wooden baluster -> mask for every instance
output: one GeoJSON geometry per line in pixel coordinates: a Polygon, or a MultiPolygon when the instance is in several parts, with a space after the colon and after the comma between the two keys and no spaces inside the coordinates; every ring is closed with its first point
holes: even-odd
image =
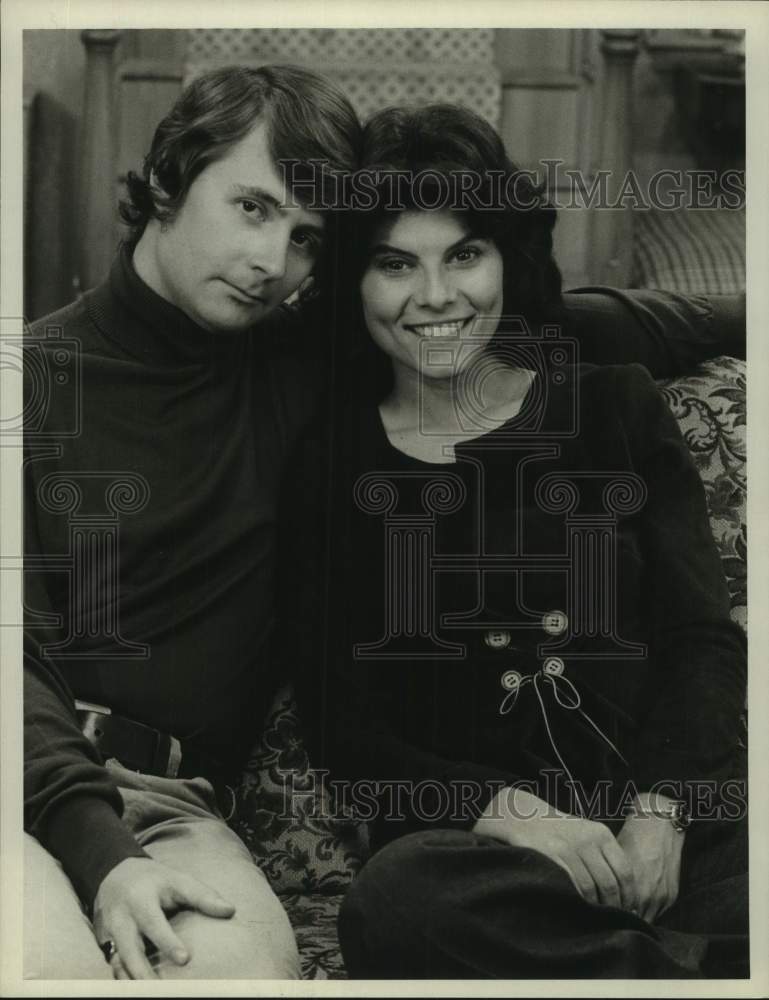
{"type": "Polygon", "coordinates": [[[117,245],[115,153],[117,129],[114,94],[114,52],[123,32],[116,30],[84,30],[80,35],[86,50],[86,64],[83,151],[81,163],[80,196],[79,265],[79,290],[83,291],[101,282],[108,272],[117,245]]]}
{"type": "MultiPolygon", "coordinates": [[[[601,30],[601,49],[604,59],[604,77],[602,117],[598,169],[611,171],[607,188],[610,204],[614,201],[633,162],[633,68],[639,49],[640,31],[624,29],[601,30]]],[[[605,209],[593,209],[591,247],[593,280],[604,284],[625,285],[629,279],[632,261],[633,225],[634,219],[631,208],[605,209]]]]}

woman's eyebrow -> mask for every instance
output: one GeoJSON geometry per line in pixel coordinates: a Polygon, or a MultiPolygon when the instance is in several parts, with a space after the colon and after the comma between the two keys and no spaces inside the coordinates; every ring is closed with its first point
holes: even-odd
{"type": "MultiPolygon", "coordinates": [[[[378,243],[372,248],[371,253],[373,255],[384,253],[392,253],[415,258],[419,255],[388,243],[378,243]]],[[[445,249],[444,253],[450,253],[458,249],[468,242],[476,240],[486,239],[486,238],[469,233],[445,249]]]]}
{"type": "Polygon", "coordinates": [[[371,255],[375,255],[379,254],[388,253],[398,254],[403,256],[416,257],[415,254],[402,248],[385,243],[379,243],[371,248],[371,255]]]}

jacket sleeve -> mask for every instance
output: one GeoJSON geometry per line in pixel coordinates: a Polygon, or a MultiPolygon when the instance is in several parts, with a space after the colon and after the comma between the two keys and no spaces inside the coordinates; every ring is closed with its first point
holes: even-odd
{"type": "Polygon", "coordinates": [[[24,595],[26,624],[24,640],[24,826],[60,862],[81,898],[90,907],[104,876],[126,857],[147,857],[121,819],[122,798],[96,750],[80,731],[72,694],[56,665],[42,651],[47,628],[31,625],[32,613],[52,614],[52,607],[39,562],[41,557],[31,485],[26,484],[25,537],[25,576],[24,595]]]}
{"type": "Polygon", "coordinates": [[[721,781],[734,777],[740,715],[744,705],[746,686],[746,641],[742,629],[730,619],[728,590],[708,518],[704,489],[691,454],[666,403],[642,367],[636,365],[616,369],[615,389],[628,443],[649,494],[640,516],[645,567],[645,590],[651,624],[650,655],[655,666],[647,695],[647,708],[633,764],[639,790],[648,790],[657,782],[721,781]]]}
{"type": "Polygon", "coordinates": [[[656,378],[679,375],[709,358],[724,355],[744,358],[746,347],[745,295],[687,296],[672,292],[648,289],[621,290],[605,286],[582,287],[565,293],[563,300],[570,327],[579,344],[580,361],[597,365],[641,363],[656,378]]]}
{"type": "Polygon", "coordinates": [[[388,827],[387,838],[434,825],[443,828],[470,829],[489,802],[501,789],[521,782],[521,777],[509,770],[480,764],[474,760],[445,758],[412,742],[402,734],[397,697],[408,698],[409,674],[414,675],[414,664],[407,661],[395,671],[389,662],[386,669],[340,657],[325,670],[324,700],[328,707],[325,718],[312,711],[320,702],[310,696],[312,681],[301,684],[298,694],[300,717],[309,720],[308,742],[312,759],[321,760],[334,780],[344,782],[349,804],[376,802],[375,826],[388,827]],[[387,817],[396,822],[385,824],[387,817]]]}

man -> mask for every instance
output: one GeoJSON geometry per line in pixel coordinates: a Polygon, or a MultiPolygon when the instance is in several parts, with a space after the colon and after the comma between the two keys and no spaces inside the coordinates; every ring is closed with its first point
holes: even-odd
{"type": "Polygon", "coordinates": [[[312,275],[325,237],[326,218],[287,191],[279,160],[324,159],[334,171],[354,167],[360,126],[347,100],[324,80],[297,68],[227,69],[201,77],[189,87],[157,130],[142,179],[132,176],[124,215],[134,231],[105,284],[32,328],[33,342],[52,368],[73,339],[82,375],[52,395],[44,421],[27,438],[26,593],[28,648],[25,670],[27,879],[26,930],[27,974],[45,978],[287,978],[299,976],[298,954],[287,917],[246,849],[221,818],[233,801],[228,791],[276,686],[267,655],[272,603],[273,524],[278,471],[310,401],[297,364],[271,348],[267,317],[312,275]],[[96,541],[86,571],[51,572],[62,557],[78,558],[106,517],[119,520],[120,543],[113,564],[96,541]],[[76,714],[72,696],[110,710],[76,714]],[[70,488],[79,499],[65,511],[54,498],[70,488]],[[67,438],[68,415],[81,405],[78,432],[67,438]]]}
{"type": "MultiPolygon", "coordinates": [[[[129,178],[130,203],[122,212],[133,232],[104,285],[33,327],[31,343],[50,372],[66,366],[64,345],[72,341],[81,377],[57,383],[28,436],[25,533],[27,633],[25,727],[27,886],[25,942],[27,974],[43,978],[285,978],[299,975],[296,948],[285,914],[244,847],[222,819],[232,811],[232,786],[278,682],[267,647],[271,634],[275,501],[280,473],[299,428],[310,416],[320,377],[304,354],[319,331],[303,306],[301,328],[279,306],[334,256],[326,242],[332,219],[309,207],[318,194],[301,174],[303,202],[285,187],[280,160],[326,160],[331,171],[354,167],[360,128],[347,101],[324,80],[294,68],[216,71],[191,84],[156,132],[142,179],[129,178]]],[[[719,330],[712,304],[650,294],[598,293],[570,297],[587,345],[611,361],[640,359],[663,373],[719,349],[719,330]]]]}

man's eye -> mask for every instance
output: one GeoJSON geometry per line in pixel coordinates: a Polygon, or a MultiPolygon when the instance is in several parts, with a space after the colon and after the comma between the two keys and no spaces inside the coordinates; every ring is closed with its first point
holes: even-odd
{"type": "Polygon", "coordinates": [[[320,250],[321,240],[313,233],[300,232],[292,234],[292,242],[302,251],[309,254],[315,254],[320,250]]]}
{"type": "Polygon", "coordinates": [[[261,221],[266,218],[266,213],[263,206],[258,202],[248,199],[241,199],[239,203],[243,211],[250,217],[261,221]]]}

